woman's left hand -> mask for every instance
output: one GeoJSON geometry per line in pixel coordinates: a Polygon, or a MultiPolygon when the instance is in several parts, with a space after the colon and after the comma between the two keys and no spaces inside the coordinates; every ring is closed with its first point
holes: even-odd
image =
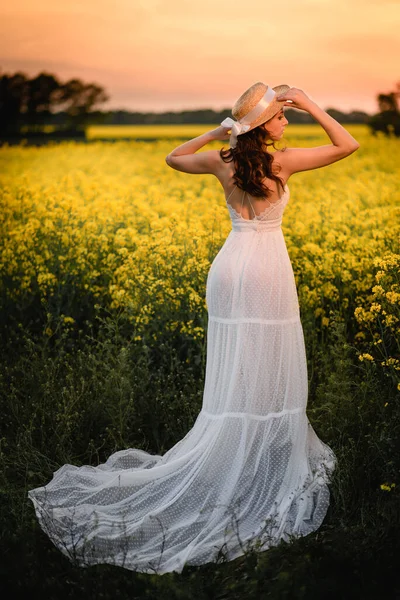
{"type": "Polygon", "coordinates": [[[231,128],[223,126],[220,126],[215,129],[211,130],[210,133],[212,136],[214,140],[219,140],[224,141],[222,140],[227,140],[230,138],[230,134],[228,131],[230,132],[231,128]]]}

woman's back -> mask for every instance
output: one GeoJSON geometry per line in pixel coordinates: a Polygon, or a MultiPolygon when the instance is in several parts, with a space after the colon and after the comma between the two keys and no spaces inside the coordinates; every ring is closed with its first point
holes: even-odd
{"type": "Polygon", "coordinates": [[[262,182],[270,191],[268,198],[254,196],[243,190],[236,185],[234,181],[234,170],[231,163],[225,163],[221,162],[224,166],[220,172],[219,180],[224,189],[225,199],[229,207],[246,219],[252,219],[255,217],[261,217],[269,212],[269,209],[283,202],[288,189],[287,184],[289,177],[285,170],[282,158],[283,152],[279,151],[272,154],[273,159],[272,168],[273,172],[281,179],[284,186],[284,191],[281,187],[275,180],[265,177],[262,182]],[[274,158],[276,156],[280,158],[274,158]]]}

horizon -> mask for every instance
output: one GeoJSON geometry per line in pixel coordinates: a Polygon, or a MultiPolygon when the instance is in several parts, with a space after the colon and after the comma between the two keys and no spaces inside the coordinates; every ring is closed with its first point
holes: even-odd
{"type": "MultiPolygon", "coordinates": [[[[160,115],[166,113],[174,113],[189,112],[206,111],[211,110],[216,112],[229,111],[232,109],[227,107],[220,109],[214,109],[210,107],[197,107],[197,108],[177,110],[170,109],[170,110],[159,111],[145,110],[147,111],[133,110],[124,108],[106,109],[99,108],[98,110],[103,112],[110,111],[122,111],[155,114],[160,115]]],[[[352,112],[367,112],[365,111],[360,111],[360,109],[354,109],[354,111],[342,111],[336,107],[332,106],[329,106],[323,109],[326,110],[337,110],[346,114],[352,112]]],[[[304,113],[306,111],[296,109],[289,106],[285,106],[285,110],[286,109],[292,110],[300,113],[304,113]]]]}

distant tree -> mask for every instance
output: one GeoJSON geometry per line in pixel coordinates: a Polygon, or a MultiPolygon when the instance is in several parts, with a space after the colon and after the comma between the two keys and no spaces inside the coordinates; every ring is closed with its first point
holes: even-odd
{"type": "Polygon", "coordinates": [[[71,125],[84,125],[90,118],[90,111],[92,111],[93,107],[101,103],[108,101],[109,99],[103,88],[95,84],[84,84],[80,79],[71,79],[54,91],[53,96],[53,103],[66,112],[68,116],[71,125]]]}
{"type": "Polygon", "coordinates": [[[13,133],[18,129],[18,125],[25,101],[26,97],[26,76],[22,73],[17,73],[13,75],[3,75],[0,79],[0,132],[9,133],[13,133]]]}
{"type": "Polygon", "coordinates": [[[56,77],[51,74],[42,73],[31,79],[26,80],[25,91],[22,108],[23,120],[26,124],[36,124],[42,122],[51,112],[51,108],[54,104],[53,95],[60,86],[60,83],[56,77]]]}
{"type": "Polygon", "coordinates": [[[78,79],[72,79],[64,83],[60,82],[57,77],[52,74],[43,72],[30,80],[25,74],[20,72],[12,75],[5,74],[0,77],[0,132],[9,133],[18,133],[21,126],[25,124],[32,125],[45,123],[54,112],[56,108],[61,108],[65,111],[67,126],[73,128],[85,124],[90,117],[90,112],[95,106],[109,99],[102,87],[92,83],[87,84],[78,79]]]}
{"type": "Polygon", "coordinates": [[[400,89],[400,81],[396,83],[396,90],[387,94],[381,93],[376,97],[380,112],[370,117],[368,123],[373,135],[376,135],[378,131],[382,131],[385,135],[389,136],[392,134],[397,137],[400,137],[400,113],[399,109],[400,89]]]}
{"type": "Polygon", "coordinates": [[[378,94],[377,99],[380,110],[382,112],[389,110],[399,111],[398,99],[400,98],[400,80],[396,84],[396,91],[392,92],[388,94],[378,94]]]}

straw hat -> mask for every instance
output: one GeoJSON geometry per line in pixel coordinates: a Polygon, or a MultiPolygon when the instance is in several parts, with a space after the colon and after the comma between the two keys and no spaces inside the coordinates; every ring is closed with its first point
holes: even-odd
{"type": "Polygon", "coordinates": [[[277,96],[286,92],[290,89],[289,85],[283,84],[272,88],[266,84],[258,81],[244,92],[235,103],[232,109],[232,114],[236,121],[229,117],[220,124],[232,128],[230,146],[234,148],[236,146],[237,136],[253,129],[272,118],[285,104],[285,100],[277,100],[277,96]]]}

